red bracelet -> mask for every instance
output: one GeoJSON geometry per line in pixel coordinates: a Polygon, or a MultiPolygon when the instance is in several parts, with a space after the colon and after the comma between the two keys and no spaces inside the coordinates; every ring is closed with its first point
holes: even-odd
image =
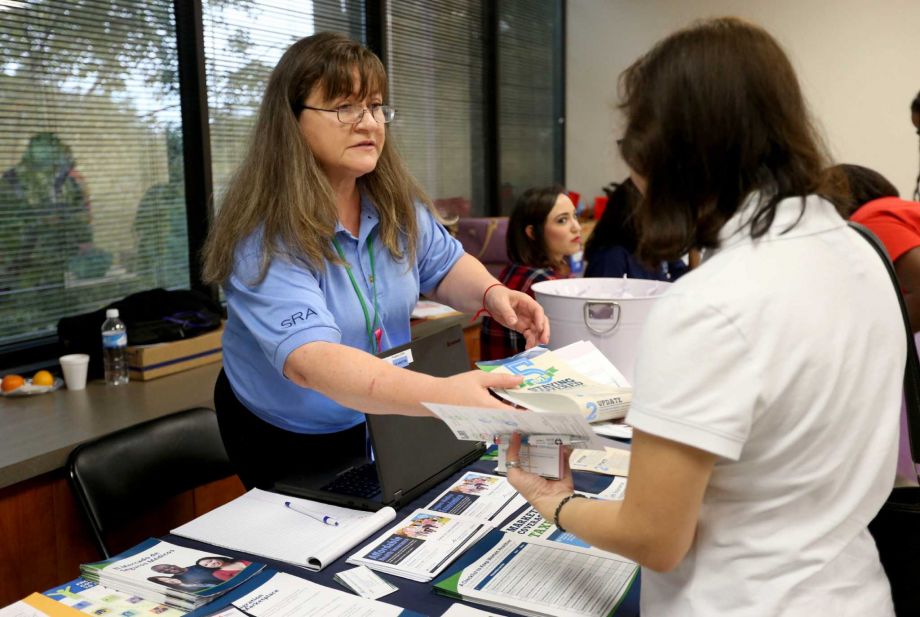
{"type": "Polygon", "coordinates": [[[490,285],[484,291],[481,304],[482,304],[482,308],[478,310],[471,320],[472,322],[479,318],[483,313],[487,313],[491,318],[491,314],[488,310],[485,305],[485,301],[487,293],[494,287],[499,286],[504,286],[504,284],[498,282],[490,285]]]}

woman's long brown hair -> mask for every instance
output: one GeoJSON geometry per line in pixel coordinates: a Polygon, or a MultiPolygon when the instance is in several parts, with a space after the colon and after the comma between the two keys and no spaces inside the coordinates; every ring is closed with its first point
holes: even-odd
{"type": "MultiPolygon", "coordinates": [[[[330,244],[337,221],[336,196],[325,174],[314,157],[301,133],[298,122],[300,107],[315,87],[321,87],[327,98],[352,95],[357,73],[360,98],[376,93],[387,96],[387,79],[382,63],[374,54],[359,44],[339,34],[320,33],[297,41],[284,54],[271,74],[250,139],[249,151],[227,187],[219,213],[211,227],[203,254],[203,279],[211,283],[223,284],[233,271],[235,251],[240,242],[262,227],[262,248],[259,277],[254,283],[263,280],[272,258],[302,259],[317,270],[322,270],[326,261],[339,262],[330,244]]],[[[379,240],[396,259],[415,259],[417,224],[414,202],[419,201],[431,209],[431,202],[407,170],[390,139],[386,139],[375,170],[358,179],[359,186],[375,205],[379,214],[379,240]]]]}
{"type": "Polygon", "coordinates": [[[719,231],[751,192],[760,191],[763,198],[752,216],[751,233],[755,239],[766,233],[774,219],[778,202],[788,197],[821,194],[836,202],[842,198],[840,175],[827,173],[827,152],[812,122],[793,67],[777,41],[763,29],[736,18],[722,18],[702,22],[668,36],[620,76],[628,127],[621,143],[621,153],[631,168],[646,178],[648,185],[639,213],[640,239],[638,253],[649,263],[675,259],[695,247],[717,247],[719,231]]]}

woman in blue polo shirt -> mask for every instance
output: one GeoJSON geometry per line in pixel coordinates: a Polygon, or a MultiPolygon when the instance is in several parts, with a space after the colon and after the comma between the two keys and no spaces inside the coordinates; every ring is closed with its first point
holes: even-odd
{"type": "Polygon", "coordinates": [[[421,401],[474,405],[495,405],[487,387],[512,385],[517,382],[477,371],[439,379],[396,368],[372,355],[410,341],[409,318],[420,292],[464,312],[486,309],[495,319],[523,333],[529,345],[548,342],[549,326],[541,309],[529,296],[503,287],[443,229],[418,183],[410,176],[387,136],[384,126],[396,113],[386,102],[387,79],[381,62],[372,52],[339,34],[321,33],[298,41],[285,53],[270,76],[247,155],[228,188],[205,249],[204,279],[223,285],[228,305],[228,320],[223,340],[224,369],[214,390],[220,428],[229,456],[246,486],[269,487],[279,476],[329,463],[331,458],[350,457],[365,450],[364,413],[428,414],[421,401]]]}

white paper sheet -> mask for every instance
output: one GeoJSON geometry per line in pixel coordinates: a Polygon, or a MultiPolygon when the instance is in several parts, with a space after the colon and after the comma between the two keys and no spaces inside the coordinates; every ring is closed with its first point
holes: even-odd
{"type": "Polygon", "coordinates": [[[564,435],[583,440],[581,448],[604,450],[605,442],[595,435],[590,425],[581,415],[561,413],[533,413],[522,411],[423,403],[427,408],[444,421],[458,439],[467,440],[492,442],[495,436],[508,435],[517,432],[523,435],[564,435]]]}

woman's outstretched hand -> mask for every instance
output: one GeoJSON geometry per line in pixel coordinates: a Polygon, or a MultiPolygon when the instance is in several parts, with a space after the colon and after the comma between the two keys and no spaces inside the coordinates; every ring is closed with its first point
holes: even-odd
{"type": "Polygon", "coordinates": [[[493,396],[490,392],[489,388],[514,388],[520,385],[523,379],[521,376],[491,373],[479,370],[473,370],[448,377],[443,380],[443,389],[438,400],[448,404],[481,407],[511,409],[511,407],[493,396]]]}
{"type": "Polygon", "coordinates": [[[550,336],[550,326],[542,308],[536,301],[527,294],[509,289],[502,285],[496,285],[486,292],[484,300],[484,307],[497,322],[506,327],[521,333],[525,337],[527,349],[539,344],[548,344],[550,336]]]}

